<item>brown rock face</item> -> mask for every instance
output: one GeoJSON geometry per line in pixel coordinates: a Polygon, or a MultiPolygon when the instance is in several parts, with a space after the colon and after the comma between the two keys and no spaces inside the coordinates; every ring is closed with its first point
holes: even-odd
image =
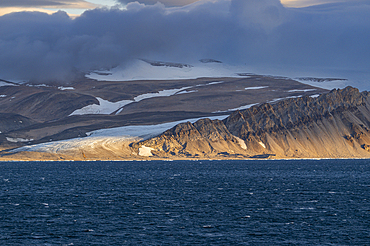
{"type": "Polygon", "coordinates": [[[216,120],[212,121],[208,119],[203,119],[192,124],[189,122],[180,124],[169,130],[168,130],[158,137],[142,142],[134,144],[132,148],[139,148],[144,145],[155,149],[152,153],[157,156],[161,157],[172,156],[195,157],[231,156],[239,155],[243,150],[240,145],[238,139],[230,133],[222,121],[216,120]]]}
{"type": "Polygon", "coordinates": [[[309,96],[285,100],[274,104],[267,103],[242,111],[237,111],[223,121],[201,120],[193,124],[189,123],[181,124],[152,139],[135,144],[133,148],[138,148],[143,145],[155,149],[151,152],[156,156],[162,157],[174,155],[179,156],[206,157],[224,156],[245,157],[264,157],[275,156],[279,158],[337,158],[370,157],[370,95],[367,91],[360,93],[356,88],[348,87],[342,90],[333,90],[329,93],[313,98],[309,96]]]}

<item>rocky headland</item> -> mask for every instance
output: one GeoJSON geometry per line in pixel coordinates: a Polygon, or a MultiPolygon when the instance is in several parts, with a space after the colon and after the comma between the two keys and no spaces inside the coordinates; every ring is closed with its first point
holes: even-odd
{"type": "Polygon", "coordinates": [[[316,97],[305,96],[283,100],[273,103],[266,103],[241,111],[237,111],[233,113],[223,121],[217,120],[202,119],[192,124],[189,122],[180,124],[158,136],[147,140],[131,144],[132,151],[139,155],[141,151],[154,158],[203,158],[207,159],[228,158],[370,158],[370,92],[359,92],[357,88],[347,87],[343,90],[336,89],[316,97]]]}

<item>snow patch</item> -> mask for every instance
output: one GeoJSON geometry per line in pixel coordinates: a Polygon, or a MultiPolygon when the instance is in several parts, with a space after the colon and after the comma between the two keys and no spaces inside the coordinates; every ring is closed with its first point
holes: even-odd
{"type": "Polygon", "coordinates": [[[120,114],[123,110],[123,108],[121,108],[114,114],[116,115],[120,114]]]}
{"type": "Polygon", "coordinates": [[[287,91],[289,92],[305,92],[314,91],[317,89],[294,89],[292,90],[287,91]]]}
{"type": "Polygon", "coordinates": [[[1,81],[0,82],[0,87],[5,86],[19,86],[15,84],[14,84],[1,81]]]}
{"type": "Polygon", "coordinates": [[[61,86],[59,87],[58,88],[58,89],[63,91],[64,90],[75,90],[75,88],[73,87],[65,87],[61,86]]]}
{"type": "Polygon", "coordinates": [[[265,144],[263,142],[259,142],[260,145],[264,148],[266,148],[265,144]]]}
{"type": "Polygon", "coordinates": [[[316,98],[320,96],[320,94],[317,94],[309,96],[312,98],[316,98]]]}
{"type": "Polygon", "coordinates": [[[213,82],[207,83],[207,85],[211,85],[220,84],[224,83],[224,81],[221,81],[217,82],[213,82]]]}
{"type": "Polygon", "coordinates": [[[193,87],[183,87],[179,89],[174,89],[164,90],[154,93],[149,93],[140,95],[134,98],[134,101],[137,102],[141,101],[142,100],[157,97],[166,97],[174,95],[179,92],[193,87]]]}
{"type": "Polygon", "coordinates": [[[244,110],[250,108],[253,106],[258,105],[258,103],[254,103],[254,104],[245,105],[237,108],[231,109],[226,110],[229,111],[244,110]]]}
{"type": "Polygon", "coordinates": [[[133,102],[132,100],[124,100],[116,102],[111,102],[107,100],[97,97],[98,102],[99,100],[99,105],[95,104],[89,105],[84,107],[80,109],[78,109],[71,113],[69,116],[75,115],[96,114],[110,114],[116,111],[122,107],[133,102]]]}
{"type": "Polygon", "coordinates": [[[7,141],[14,143],[23,142],[29,142],[35,140],[33,139],[28,139],[18,138],[14,138],[6,137],[7,141]]]}
{"type": "Polygon", "coordinates": [[[4,98],[8,96],[6,95],[0,95],[0,98],[4,98]]]}
{"type": "Polygon", "coordinates": [[[26,86],[31,87],[51,87],[49,85],[43,84],[35,84],[37,85],[33,84],[26,84],[26,86]]]}
{"type": "Polygon", "coordinates": [[[280,101],[286,99],[284,98],[278,98],[271,100],[266,103],[272,103],[280,101]]]}
{"type": "Polygon", "coordinates": [[[254,90],[263,89],[268,87],[270,86],[259,86],[257,87],[246,87],[245,90],[254,90]]]}
{"type": "Polygon", "coordinates": [[[246,143],[245,145],[245,141],[238,137],[234,136],[238,141],[239,144],[241,148],[246,150],[247,148],[246,143]]]}
{"type": "Polygon", "coordinates": [[[237,108],[229,109],[225,111],[217,111],[212,113],[222,113],[227,112],[240,110],[244,110],[252,107],[259,104],[260,103],[255,103],[253,104],[245,105],[237,108]]]}
{"type": "Polygon", "coordinates": [[[299,95],[297,96],[290,96],[284,98],[286,99],[299,98],[303,96],[304,95],[299,95]]]}
{"type": "Polygon", "coordinates": [[[143,145],[140,149],[139,147],[139,156],[149,157],[154,155],[150,152],[155,149],[148,147],[147,147],[143,145]]]}
{"type": "Polygon", "coordinates": [[[181,91],[177,93],[176,94],[176,95],[185,94],[197,92],[199,91],[195,90],[190,91],[184,90],[185,91],[181,91]]]}

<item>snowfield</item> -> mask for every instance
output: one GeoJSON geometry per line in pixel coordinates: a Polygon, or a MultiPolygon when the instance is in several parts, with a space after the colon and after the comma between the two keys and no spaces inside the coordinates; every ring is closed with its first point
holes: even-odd
{"type": "Polygon", "coordinates": [[[97,71],[86,75],[87,78],[94,79],[100,81],[121,81],[144,80],[161,80],[184,79],[194,79],[202,77],[241,77],[237,74],[238,68],[236,67],[231,67],[221,63],[203,63],[199,62],[193,66],[174,67],[170,66],[154,66],[142,60],[136,60],[134,63],[126,67],[119,66],[107,71],[97,71]]]}
{"type": "MultiPolygon", "coordinates": [[[[321,82],[313,80],[301,79],[296,76],[300,74],[298,70],[293,72],[288,69],[287,72],[261,69],[255,69],[246,65],[242,65],[234,66],[216,62],[208,63],[196,62],[188,66],[154,66],[149,63],[142,60],[137,60],[128,66],[118,66],[109,70],[101,71],[95,71],[85,75],[88,78],[100,81],[122,81],[145,80],[163,80],[186,79],[194,79],[204,77],[214,78],[231,77],[239,78],[240,77],[246,78],[250,77],[249,74],[258,74],[268,77],[283,78],[287,79],[292,78],[297,81],[305,84],[325,89],[343,88],[351,84],[355,86],[358,82],[355,76],[348,74],[353,76],[345,76],[350,78],[353,77],[351,81],[347,80],[337,80],[321,82]],[[268,74],[280,74],[280,76],[272,76],[268,74]]],[[[251,87],[245,89],[261,89],[266,87],[251,87]]],[[[263,78],[257,78],[255,79],[263,81],[263,78]]],[[[360,80],[365,80],[362,76],[360,80]]],[[[304,74],[307,72],[301,72],[304,74]]],[[[318,73],[322,75],[322,72],[318,73]]]]}
{"type": "MultiPolygon", "coordinates": [[[[181,123],[189,122],[193,123],[202,118],[194,118],[185,120],[154,125],[148,125],[128,126],[98,130],[87,133],[88,137],[65,140],[45,143],[35,145],[25,146],[11,151],[14,152],[29,151],[55,153],[61,153],[66,151],[77,150],[83,148],[95,148],[109,145],[111,149],[118,144],[129,141],[137,141],[154,137],[175,126],[181,123]]],[[[223,116],[207,117],[203,117],[213,120],[217,119],[222,120],[229,116],[224,114],[223,116]]],[[[143,149],[144,153],[147,151],[143,149]]]]}
{"type": "Polygon", "coordinates": [[[94,104],[86,106],[80,109],[78,109],[71,113],[70,116],[75,115],[96,114],[110,114],[116,111],[122,107],[133,102],[134,101],[128,100],[124,100],[116,102],[111,102],[98,97],[96,99],[98,100],[100,105],[94,104]]]}
{"type": "Polygon", "coordinates": [[[141,101],[142,100],[157,97],[165,97],[172,96],[178,93],[187,89],[191,88],[193,87],[182,87],[184,88],[176,89],[172,89],[159,91],[155,93],[149,93],[140,95],[134,98],[134,101],[137,102],[141,101]]]}

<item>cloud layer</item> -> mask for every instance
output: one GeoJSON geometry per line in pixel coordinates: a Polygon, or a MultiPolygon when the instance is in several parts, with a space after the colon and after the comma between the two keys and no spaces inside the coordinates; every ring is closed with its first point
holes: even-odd
{"type": "Polygon", "coordinates": [[[44,6],[51,7],[68,7],[72,5],[76,7],[77,8],[84,6],[92,6],[94,5],[83,0],[1,0],[0,4],[0,8],[3,7],[46,7],[44,6]]]}
{"type": "Polygon", "coordinates": [[[121,64],[130,63],[133,59],[142,58],[164,60],[176,62],[189,62],[204,58],[212,58],[233,64],[245,64],[257,67],[311,67],[357,69],[368,69],[370,62],[370,5],[370,1],[354,1],[297,9],[286,8],[277,0],[204,0],[183,7],[169,8],[162,4],[146,5],[136,2],[127,4],[127,10],[113,9],[98,9],[87,11],[80,17],[72,20],[63,11],[52,15],[36,12],[13,13],[0,17],[0,78],[9,78],[41,81],[45,82],[57,80],[64,81],[74,79],[77,74],[95,69],[109,68],[121,64]]]}
{"type": "MultiPolygon", "coordinates": [[[[155,3],[159,2],[167,6],[182,6],[187,5],[198,1],[200,0],[138,0],[137,2],[148,5],[153,4],[157,4],[155,3]]],[[[120,2],[124,4],[127,4],[135,1],[129,0],[117,0],[120,2]]]]}

